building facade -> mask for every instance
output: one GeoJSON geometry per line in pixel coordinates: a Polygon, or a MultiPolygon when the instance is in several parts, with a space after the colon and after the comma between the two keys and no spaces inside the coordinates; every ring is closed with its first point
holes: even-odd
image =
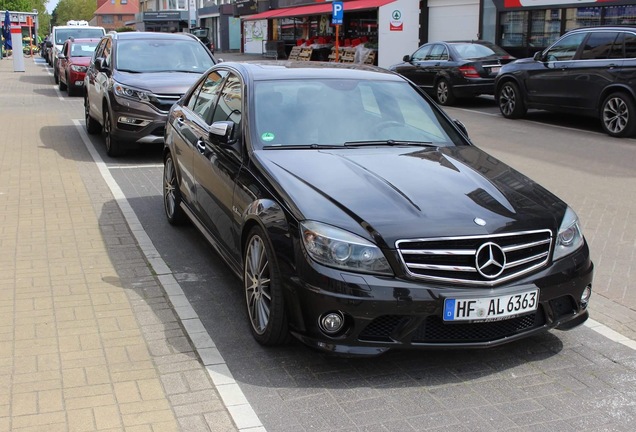
{"type": "Polygon", "coordinates": [[[126,26],[129,22],[134,21],[136,15],[139,11],[139,5],[138,0],[97,0],[97,8],[92,19],[89,24],[95,26],[101,26],[107,31],[115,30],[126,26]]]}

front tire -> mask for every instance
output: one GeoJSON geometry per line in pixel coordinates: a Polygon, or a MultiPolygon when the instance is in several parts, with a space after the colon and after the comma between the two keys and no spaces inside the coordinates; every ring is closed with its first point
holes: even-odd
{"type": "Polygon", "coordinates": [[[452,105],[456,102],[456,98],[453,93],[452,87],[446,79],[441,79],[436,82],[435,87],[435,95],[437,100],[440,105],[447,106],[452,105]]]}
{"type": "Polygon", "coordinates": [[[182,200],[177,179],[175,165],[171,154],[168,154],[164,162],[163,196],[165,213],[169,223],[172,225],[182,225],[186,220],[186,216],[180,205],[182,200]]]}
{"type": "Polygon", "coordinates": [[[609,95],[603,102],[601,109],[601,123],[604,130],[607,134],[613,137],[627,137],[636,134],[636,107],[631,97],[624,93],[618,92],[609,95]]]}
{"type": "Polygon", "coordinates": [[[284,303],[281,278],[274,253],[268,237],[262,228],[255,226],[250,231],[246,244],[244,254],[244,285],[248,315],[253,336],[260,344],[267,346],[281,345],[287,341],[289,333],[284,303]]]}
{"type": "Polygon", "coordinates": [[[501,113],[505,118],[516,119],[523,117],[527,111],[519,88],[516,83],[509,81],[503,84],[499,92],[498,99],[498,105],[501,113]]]}
{"type": "Polygon", "coordinates": [[[85,96],[84,100],[85,120],[85,124],[88,135],[95,135],[101,132],[101,126],[90,114],[90,106],[88,96],[85,96]]]}
{"type": "Polygon", "coordinates": [[[120,156],[124,153],[121,144],[117,138],[113,136],[112,129],[113,127],[111,119],[111,115],[109,110],[107,106],[104,107],[103,131],[106,147],[107,154],[111,157],[116,157],[120,156]]]}

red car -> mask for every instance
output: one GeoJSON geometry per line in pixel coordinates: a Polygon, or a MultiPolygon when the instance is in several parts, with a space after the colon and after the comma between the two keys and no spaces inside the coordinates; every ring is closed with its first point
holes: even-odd
{"type": "Polygon", "coordinates": [[[58,56],[57,66],[58,68],[57,74],[59,78],[59,89],[68,91],[69,96],[80,94],[84,84],[84,77],[94,51],[100,39],[75,39],[71,38],[65,41],[61,52],[58,56]]]}

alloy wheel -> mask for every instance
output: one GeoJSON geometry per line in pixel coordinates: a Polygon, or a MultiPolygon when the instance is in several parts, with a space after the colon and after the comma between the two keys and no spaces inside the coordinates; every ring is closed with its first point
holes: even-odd
{"type": "Polygon", "coordinates": [[[166,214],[169,219],[174,217],[176,204],[176,198],[175,194],[176,184],[176,176],[174,168],[174,164],[172,158],[168,158],[165,163],[164,168],[164,203],[166,214]]]}
{"type": "Polygon", "coordinates": [[[503,114],[509,117],[514,111],[516,103],[516,95],[514,89],[508,85],[505,85],[502,89],[499,98],[499,102],[500,108],[503,114]]]}
{"type": "Polygon", "coordinates": [[[615,97],[608,100],[605,104],[603,110],[603,122],[607,130],[615,134],[619,134],[627,127],[629,119],[629,109],[623,98],[615,97]]]}
{"type": "Polygon", "coordinates": [[[251,324],[254,332],[260,335],[264,334],[268,326],[272,304],[271,287],[271,282],[269,268],[269,261],[263,240],[259,235],[255,235],[250,238],[245,257],[245,268],[244,279],[247,307],[251,324]]]}
{"type": "Polygon", "coordinates": [[[449,91],[448,84],[443,80],[438,83],[437,88],[437,100],[438,100],[440,104],[444,104],[448,101],[449,91]]]}

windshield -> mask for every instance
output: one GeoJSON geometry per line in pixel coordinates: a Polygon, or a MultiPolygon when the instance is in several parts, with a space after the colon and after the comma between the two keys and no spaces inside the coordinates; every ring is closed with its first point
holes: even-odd
{"type": "Polygon", "coordinates": [[[308,80],[276,80],[255,82],[254,93],[255,116],[253,116],[255,135],[253,142],[262,147],[329,145],[345,146],[355,143],[390,141],[420,143],[431,143],[441,146],[448,146],[461,141],[444,117],[432,108],[424,97],[405,82],[338,79],[312,79],[308,80]]]}
{"type": "Polygon", "coordinates": [[[198,41],[190,39],[137,39],[133,40],[120,40],[117,46],[116,57],[116,69],[134,72],[166,72],[177,71],[202,73],[215,64],[213,59],[204,47],[198,41]]]}
{"type": "Polygon", "coordinates": [[[488,45],[475,43],[456,43],[458,44],[453,44],[453,46],[462,58],[480,58],[494,56],[510,56],[507,52],[501,48],[495,45],[489,44],[488,45]]]}
{"type": "Polygon", "coordinates": [[[70,56],[73,57],[92,57],[94,51],[95,51],[98,41],[88,41],[76,42],[72,44],[70,56]]]}
{"type": "Polygon", "coordinates": [[[68,39],[72,37],[76,39],[91,39],[95,38],[97,39],[101,38],[104,34],[104,30],[100,28],[95,28],[78,27],[74,28],[56,29],[55,32],[55,44],[61,45],[68,39]]]}

